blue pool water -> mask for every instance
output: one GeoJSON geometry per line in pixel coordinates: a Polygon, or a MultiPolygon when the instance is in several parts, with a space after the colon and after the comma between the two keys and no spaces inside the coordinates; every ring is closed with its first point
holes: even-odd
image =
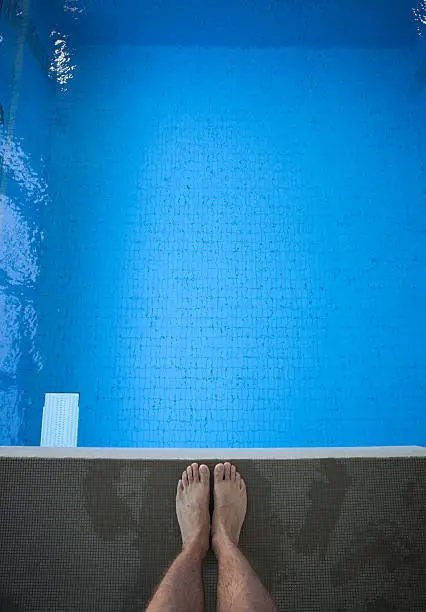
{"type": "Polygon", "coordinates": [[[48,12],[42,0],[3,0],[0,4],[0,103],[3,109],[0,196],[0,444],[38,445],[45,392],[80,392],[79,446],[194,447],[343,446],[425,444],[426,299],[426,83],[425,4],[398,0],[346,4],[328,0],[303,2],[219,2],[148,3],[81,0],[52,1],[48,12]]]}

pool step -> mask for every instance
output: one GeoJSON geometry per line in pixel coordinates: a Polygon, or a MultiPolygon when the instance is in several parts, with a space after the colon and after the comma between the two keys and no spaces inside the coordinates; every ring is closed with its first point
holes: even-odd
{"type": "Polygon", "coordinates": [[[40,447],[77,447],[79,410],[79,393],[46,393],[43,411],[41,436],[40,447]]]}

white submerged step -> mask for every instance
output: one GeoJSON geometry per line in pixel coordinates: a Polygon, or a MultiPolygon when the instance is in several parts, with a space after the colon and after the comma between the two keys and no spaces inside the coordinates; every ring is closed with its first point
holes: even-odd
{"type": "Polygon", "coordinates": [[[79,393],[46,393],[43,412],[40,447],[76,447],[78,434],[79,402],[79,393]]]}

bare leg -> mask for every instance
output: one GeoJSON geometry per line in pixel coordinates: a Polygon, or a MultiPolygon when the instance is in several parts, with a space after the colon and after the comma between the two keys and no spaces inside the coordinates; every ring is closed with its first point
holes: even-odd
{"type": "Polygon", "coordinates": [[[212,528],[212,545],[218,560],[219,570],[217,601],[217,612],[276,612],[276,607],[271,597],[238,547],[239,536],[245,517],[247,505],[246,485],[234,466],[229,463],[216,465],[214,472],[214,510],[212,528]]]}
{"type": "Polygon", "coordinates": [[[183,546],[182,551],[171,566],[157,590],[146,612],[202,612],[204,605],[204,597],[202,579],[202,563],[209,547],[210,518],[209,511],[209,471],[207,466],[194,463],[182,474],[182,478],[178,483],[176,499],[176,511],[182,535],[183,546]]]}

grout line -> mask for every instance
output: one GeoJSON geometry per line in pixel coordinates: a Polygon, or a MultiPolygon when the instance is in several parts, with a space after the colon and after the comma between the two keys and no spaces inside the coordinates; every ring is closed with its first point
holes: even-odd
{"type": "Polygon", "coordinates": [[[351,447],[331,448],[271,448],[255,449],[187,448],[183,449],[175,448],[101,448],[79,447],[72,448],[48,447],[0,447],[0,457],[31,457],[48,458],[119,459],[152,460],[175,460],[246,459],[272,459],[281,460],[327,458],[350,458],[363,457],[367,458],[394,457],[426,457],[426,448],[418,446],[351,447]]]}

